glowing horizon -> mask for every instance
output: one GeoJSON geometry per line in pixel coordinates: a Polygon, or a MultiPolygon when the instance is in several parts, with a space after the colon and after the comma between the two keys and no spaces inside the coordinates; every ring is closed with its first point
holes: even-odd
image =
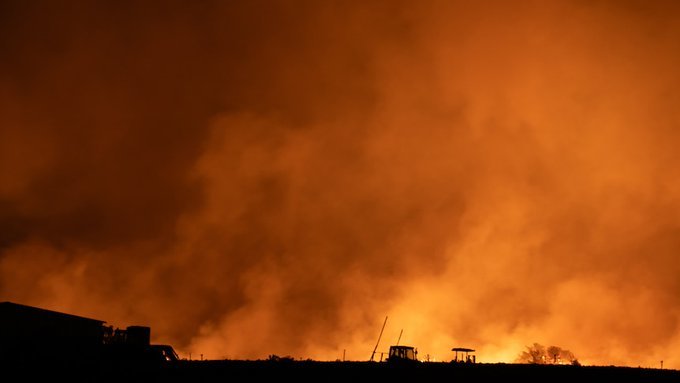
{"type": "Polygon", "coordinates": [[[492,1],[476,3],[461,1],[272,1],[226,4],[221,2],[145,4],[27,4],[9,1],[0,4],[0,284],[0,299],[126,324],[151,325],[154,342],[172,344],[182,357],[201,354],[210,359],[264,359],[272,354],[326,360],[368,360],[385,315],[390,316],[381,345],[384,352],[404,329],[401,343],[418,347],[420,356],[450,361],[453,346],[476,348],[478,362],[512,362],[533,343],[569,349],[583,365],[613,365],[680,368],[680,207],[680,70],[680,5],[673,2],[615,1],[492,1]]]}

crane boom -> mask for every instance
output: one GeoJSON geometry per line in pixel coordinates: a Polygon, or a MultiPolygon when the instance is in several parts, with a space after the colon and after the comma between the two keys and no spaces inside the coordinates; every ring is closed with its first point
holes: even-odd
{"type": "Polygon", "coordinates": [[[389,316],[386,316],[382,327],[380,333],[375,347],[371,356],[370,361],[373,361],[374,359],[375,354],[379,345],[380,340],[382,336],[384,330],[388,317],[389,316]]]}

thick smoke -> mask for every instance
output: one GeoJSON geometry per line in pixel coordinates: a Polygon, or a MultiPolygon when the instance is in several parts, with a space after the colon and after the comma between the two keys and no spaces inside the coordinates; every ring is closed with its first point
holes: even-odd
{"type": "Polygon", "coordinates": [[[245,4],[172,2],[150,5],[123,2],[78,5],[16,1],[0,6],[0,298],[100,318],[115,325],[148,324],[156,342],[171,343],[185,356],[202,353],[211,358],[263,358],[270,354],[322,359],[368,358],[385,315],[390,315],[381,350],[398,337],[436,359],[451,359],[453,346],[476,348],[479,361],[512,361],[527,343],[558,344],[574,352],[583,364],[680,365],[674,351],[680,347],[680,156],[680,111],[680,9],[672,2],[396,2],[251,1],[245,4]]]}

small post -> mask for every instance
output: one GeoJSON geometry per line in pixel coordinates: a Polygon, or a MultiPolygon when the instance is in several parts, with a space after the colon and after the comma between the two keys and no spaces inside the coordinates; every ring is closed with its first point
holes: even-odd
{"type": "Polygon", "coordinates": [[[343,349],[343,356],[342,361],[345,362],[346,350],[347,349],[343,349]]]}
{"type": "Polygon", "coordinates": [[[661,360],[660,363],[661,369],[663,369],[663,360],[661,360]]]}
{"type": "Polygon", "coordinates": [[[200,354],[201,361],[203,361],[203,354],[200,354]]]}

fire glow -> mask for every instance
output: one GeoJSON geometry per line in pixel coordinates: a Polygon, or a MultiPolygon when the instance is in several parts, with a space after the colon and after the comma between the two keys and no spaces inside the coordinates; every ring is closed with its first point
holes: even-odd
{"type": "Polygon", "coordinates": [[[403,340],[434,360],[451,360],[454,345],[473,346],[480,362],[513,361],[531,343],[557,344],[573,351],[582,363],[678,367],[680,340],[680,161],[679,6],[673,2],[611,1],[499,2],[252,2],[238,5],[219,2],[64,6],[3,2],[0,6],[0,287],[0,299],[124,323],[149,323],[158,343],[173,344],[182,356],[203,354],[208,358],[264,358],[272,354],[321,359],[367,360],[383,317],[389,314],[392,326],[385,329],[387,344],[405,328],[403,340]]]}

